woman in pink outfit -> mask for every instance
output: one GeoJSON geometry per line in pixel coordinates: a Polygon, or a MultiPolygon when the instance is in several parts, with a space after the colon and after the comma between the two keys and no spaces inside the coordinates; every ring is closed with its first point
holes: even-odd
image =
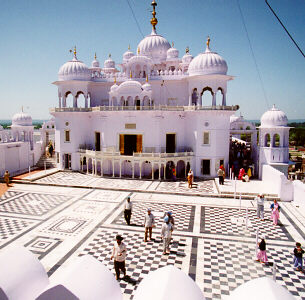
{"type": "Polygon", "coordinates": [[[271,213],[271,218],[273,221],[274,225],[277,225],[278,223],[280,208],[279,204],[278,204],[276,199],[274,199],[274,203],[272,203],[270,209],[271,207],[272,212],[271,213]]]}
{"type": "Polygon", "coordinates": [[[266,253],[266,244],[264,236],[263,236],[260,243],[258,243],[257,260],[258,261],[262,263],[266,264],[268,261],[266,253]]]}

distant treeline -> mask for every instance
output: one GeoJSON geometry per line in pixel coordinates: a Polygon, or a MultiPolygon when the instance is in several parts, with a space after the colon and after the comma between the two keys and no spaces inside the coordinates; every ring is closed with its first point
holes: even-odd
{"type": "Polygon", "coordinates": [[[289,141],[291,145],[300,146],[305,146],[305,122],[298,123],[294,122],[293,123],[289,123],[288,126],[293,127],[295,128],[291,128],[289,134],[289,141]]]}
{"type": "MultiPolygon", "coordinates": [[[[42,123],[44,122],[36,122],[34,121],[33,123],[34,129],[38,129],[42,127],[42,123]]],[[[9,129],[11,125],[11,123],[8,123],[4,122],[6,123],[1,123],[0,125],[5,129],[9,129]]]]}

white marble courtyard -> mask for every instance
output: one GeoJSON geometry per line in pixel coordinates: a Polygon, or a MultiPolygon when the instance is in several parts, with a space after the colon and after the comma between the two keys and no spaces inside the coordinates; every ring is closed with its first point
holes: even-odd
{"type": "MultiPolygon", "coordinates": [[[[23,245],[37,255],[52,280],[78,256],[89,254],[101,261],[113,272],[113,264],[110,259],[112,246],[117,233],[123,234],[128,250],[126,265],[130,281],[120,281],[121,288],[126,299],[131,299],[139,281],[151,271],[169,264],[177,266],[196,281],[207,299],[225,299],[234,288],[251,279],[263,276],[272,276],[274,262],[276,266],[276,281],[287,288],[297,299],[305,299],[305,275],[293,270],[292,263],[292,256],[295,240],[305,244],[305,218],[292,203],[282,203],[281,226],[274,227],[268,217],[263,223],[257,219],[255,203],[251,200],[242,200],[240,209],[240,202],[231,198],[222,198],[219,194],[219,189],[215,181],[201,181],[192,191],[188,190],[185,182],[160,182],[99,178],[84,174],[59,172],[34,181],[28,184],[16,184],[0,198],[0,250],[18,244],[23,245]],[[172,210],[177,226],[174,232],[170,255],[163,257],[160,240],[161,217],[168,210],[172,210]],[[256,233],[257,229],[266,236],[267,250],[270,263],[267,267],[256,262],[254,258],[256,233]],[[142,221],[144,213],[149,206],[157,220],[157,226],[154,230],[154,242],[144,243],[142,221]],[[129,194],[134,204],[131,226],[126,226],[122,213],[124,200],[129,194]],[[248,207],[248,226],[243,222],[248,207]]],[[[266,203],[266,213],[269,214],[269,203],[266,203]]]]}

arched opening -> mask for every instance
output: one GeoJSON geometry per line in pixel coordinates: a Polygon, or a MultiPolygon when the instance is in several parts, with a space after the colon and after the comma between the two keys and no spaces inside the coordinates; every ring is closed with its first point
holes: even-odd
{"type": "Polygon", "coordinates": [[[112,106],[117,106],[118,105],[117,102],[117,98],[116,97],[112,97],[112,101],[111,99],[112,103],[112,106]]]}
{"type": "Polygon", "coordinates": [[[88,159],[88,163],[87,167],[88,173],[92,173],[92,158],[90,158],[88,159]]]}
{"type": "Polygon", "coordinates": [[[138,162],[134,162],[134,176],[139,178],[140,176],[140,163],[138,162]]]}
{"type": "Polygon", "coordinates": [[[140,110],[141,102],[138,96],[136,96],[135,99],[134,103],[136,108],[136,110],[140,110]]]}
{"type": "Polygon", "coordinates": [[[223,92],[222,88],[219,87],[217,90],[216,97],[216,105],[222,105],[223,96],[223,92]]]}
{"type": "Polygon", "coordinates": [[[132,102],[133,99],[130,95],[125,102],[125,106],[132,106],[133,100],[132,102]]]}
{"type": "Polygon", "coordinates": [[[197,105],[198,103],[198,95],[197,88],[194,88],[192,94],[192,105],[197,105]]]}
{"type": "Polygon", "coordinates": [[[115,177],[119,177],[120,175],[120,162],[118,161],[114,161],[113,165],[114,167],[114,173],[115,177]]]}
{"type": "Polygon", "coordinates": [[[173,169],[175,166],[174,162],[172,161],[168,161],[166,164],[166,178],[169,179],[173,179],[173,169]]]}
{"type": "Polygon", "coordinates": [[[142,178],[149,178],[150,180],[151,176],[151,171],[152,171],[151,167],[151,163],[148,161],[146,161],[142,163],[141,171],[142,173],[142,178]]]}
{"type": "Polygon", "coordinates": [[[86,102],[84,93],[82,91],[78,91],[80,92],[77,92],[76,97],[76,107],[82,107],[84,108],[86,106],[85,103],[86,102]]]}
{"type": "Polygon", "coordinates": [[[264,147],[270,147],[270,135],[268,132],[265,136],[264,141],[264,147]]]}
{"type": "Polygon", "coordinates": [[[124,160],[121,165],[122,172],[122,176],[128,177],[132,177],[132,165],[131,161],[127,160],[124,160]]]}
{"type": "Polygon", "coordinates": [[[280,147],[280,138],[279,134],[274,134],[273,137],[273,147],[280,147]]]}
{"type": "Polygon", "coordinates": [[[108,160],[103,161],[103,174],[105,175],[112,176],[113,172],[112,171],[112,161],[110,159],[106,159],[108,160]]]}
{"type": "Polygon", "coordinates": [[[177,178],[185,178],[185,162],[182,160],[181,160],[177,162],[177,171],[176,169],[177,174],[177,178]]]}
{"type": "Polygon", "coordinates": [[[206,87],[202,90],[201,95],[202,106],[212,106],[213,96],[213,92],[211,88],[210,87],[206,87]]]}
{"type": "Polygon", "coordinates": [[[71,92],[69,91],[65,93],[65,106],[63,107],[73,107],[73,96],[71,92]]]}
{"type": "Polygon", "coordinates": [[[135,78],[139,78],[141,74],[141,66],[140,65],[136,65],[135,68],[135,77],[134,75],[135,78]]]}
{"type": "Polygon", "coordinates": [[[122,96],[120,100],[120,106],[125,106],[125,98],[122,96]]]}
{"type": "Polygon", "coordinates": [[[150,100],[148,96],[144,96],[143,101],[143,106],[149,107],[150,105],[150,100]]]}
{"type": "Polygon", "coordinates": [[[96,174],[100,176],[101,174],[101,161],[97,160],[96,166],[97,170],[96,169],[96,174]]]}

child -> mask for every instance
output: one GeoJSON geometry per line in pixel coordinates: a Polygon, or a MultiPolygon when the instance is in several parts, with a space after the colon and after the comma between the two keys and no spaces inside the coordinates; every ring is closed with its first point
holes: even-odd
{"type": "Polygon", "coordinates": [[[294,250],[294,258],[293,263],[294,261],[294,267],[296,267],[296,270],[302,272],[303,268],[302,256],[303,256],[304,251],[301,247],[301,244],[297,242],[296,244],[296,248],[294,250]]]}
{"type": "Polygon", "coordinates": [[[259,262],[266,264],[268,261],[266,253],[266,246],[265,237],[263,236],[260,243],[258,243],[258,249],[259,247],[257,254],[257,261],[261,261],[259,262]]]}
{"type": "Polygon", "coordinates": [[[279,203],[278,205],[276,198],[275,200],[274,198],[274,203],[272,203],[270,207],[272,211],[271,214],[271,219],[272,219],[275,226],[278,224],[280,209],[279,203]]]}

